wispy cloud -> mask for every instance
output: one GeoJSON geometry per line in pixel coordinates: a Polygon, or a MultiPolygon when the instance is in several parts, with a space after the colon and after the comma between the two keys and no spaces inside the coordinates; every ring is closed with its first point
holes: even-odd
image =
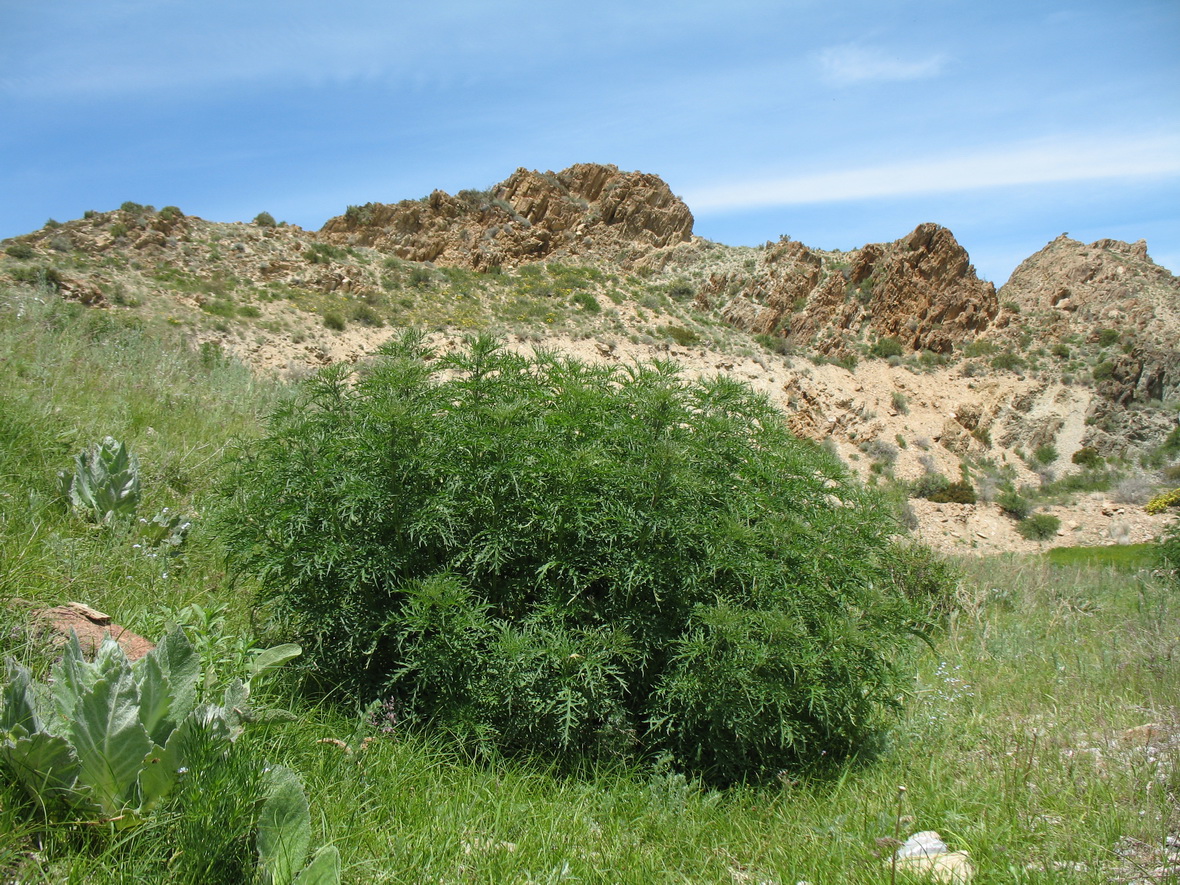
{"type": "Polygon", "coordinates": [[[1180,175],[1180,133],[1142,137],[1127,137],[1083,144],[1081,139],[1056,138],[957,156],[931,158],[788,177],[774,177],[684,190],[685,197],[696,211],[725,211],[777,205],[796,205],[953,192],[1021,185],[1033,185],[1087,180],[1180,175]]]}
{"type": "Polygon", "coordinates": [[[941,71],[948,59],[944,54],[936,54],[918,58],[904,58],[881,49],[854,44],[843,44],[826,48],[818,52],[815,57],[825,79],[837,85],[848,85],[867,82],[918,80],[934,76],[941,71]]]}

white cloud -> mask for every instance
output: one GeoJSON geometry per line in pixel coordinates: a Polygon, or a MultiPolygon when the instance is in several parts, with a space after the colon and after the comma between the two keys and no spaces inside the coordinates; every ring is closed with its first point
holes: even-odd
{"type": "Polygon", "coordinates": [[[865,82],[904,81],[928,78],[937,75],[948,60],[944,54],[937,54],[915,59],[905,59],[876,48],[866,47],[856,44],[845,44],[826,48],[815,55],[825,79],[838,85],[848,85],[865,82]]]}
{"type": "Polygon", "coordinates": [[[1172,176],[1180,174],[1180,134],[1085,142],[1081,137],[1048,139],[984,152],[779,178],[768,178],[685,190],[685,197],[695,211],[724,211],[769,206],[797,205],[963,191],[1011,186],[1132,177],[1172,176]]]}

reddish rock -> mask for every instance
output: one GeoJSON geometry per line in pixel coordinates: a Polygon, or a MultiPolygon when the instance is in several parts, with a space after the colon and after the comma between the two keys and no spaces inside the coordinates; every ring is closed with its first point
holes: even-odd
{"type": "Polygon", "coordinates": [[[116,641],[130,660],[138,660],[156,647],[153,642],[112,622],[110,616],[79,602],[71,602],[64,605],[42,610],[35,610],[32,614],[32,620],[42,625],[51,633],[54,644],[63,645],[67,642],[71,631],[77,634],[83,652],[92,656],[108,635],[116,641]]]}

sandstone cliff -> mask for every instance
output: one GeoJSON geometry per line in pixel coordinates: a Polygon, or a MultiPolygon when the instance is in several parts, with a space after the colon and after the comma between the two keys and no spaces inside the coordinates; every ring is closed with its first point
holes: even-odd
{"type": "Polygon", "coordinates": [[[338,245],[369,246],[405,259],[483,270],[548,259],[580,257],[606,259],[626,267],[651,250],[690,240],[694,221],[689,209],[658,176],[637,172],[623,172],[611,165],[577,164],[557,173],[520,170],[487,192],[463,191],[453,196],[437,190],[421,201],[408,200],[393,204],[369,203],[328,221],[319,232],[324,240],[338,245]]]}
{"type": "Polygon", "coordinates": [[[714,274],[698,296],[702,307],[717,307],[728,321],[747,332],[786,337],[830,355],[846,354],[867,337],[896,339],[905,350],[949,353],[983,333],[999,311],[993,284],[979,280],[965,250],[957,242],[949,230],[933,224],[923,224],[903,238],[888,244],[871,244],[849,253],[820,253],[788,240],[767,246],[757,267],[749,274],[714,274]]]}

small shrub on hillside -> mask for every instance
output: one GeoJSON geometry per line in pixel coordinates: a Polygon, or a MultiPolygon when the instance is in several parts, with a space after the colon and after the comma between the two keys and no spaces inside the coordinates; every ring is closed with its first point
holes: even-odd
{"type": "Polygon", "coordinates": [[[668,297],[674,301],[682,302],[691,300],[695,297],[696,293],[695,287],[688,281],[683,279],[679,279],[670,284],[667,291],[668,297]]]}
{"type": "Polygon", "coordinates": [[[1099,363],[1092,369],[1092,378],[1095,383],[1099,383],[1113,378],[1114,372],[1114,362],[1107,360],[1099,363]]]}
{"type": "Polygon", "coordinates": [[[868,457],[888,467],[892,467],[896,461],[899,451],[897,446],[879,438],[875,438],[862,444],[861,449],[868,457]]]}
{"type": "Polygon", "coordinates": [[[170,205],[162,208],[158,214],[158,218],[166,222],[170,222],[178,220],[184,217],[184,213],[176,206],[170,205]]]}
{"type": "Polygon", "coordinates": [[[324,315],[323,322],[325,327],[334,331],[343,331],[346,327],[346,320],[343,314],[338,311],[328,310],[324,315]]]}
{"type": "Polygon", "coordinates": [[[58,291],[63,283],[63,279],[58,269],[48,266],[18,266],[9,271],[14,280],[53,291],[58,291]]]}
{"type": "Polygon", "coordinates": [[[346,257],[347,253],[344,249],[325,243],[314,243],[303,253],[303,257],[312,264],[329,264],[334,260],[340,260],[346,257]]]}
{"type": "Polygon", "coordinates": [[[1003,512],[1019,521],[1026,519],[1032,511],[1033,506],[1029,500],[1014,490],[1009,489],[999,494],[995,499],[995,503],[1003,512]]]}
{"type": "Polygon", "coordinates": [[[384,321],[378,312],[371,305],[364,303],[358,303],[352,307],[349,313],[349,318],[354,321],[371,328],[378,328],[384,326],[384,321]]]}
{"type": "Polygon", "coordinates": [[[26,260],[34,257],[35,251],[29,243],[15,242],[6,247],[5,251],[8,256],[21,260],[26,260]]]}
{"type": "Polygon", "coordinates": [[[1180,507],[1180,487],[1154,497],[1144,505],[1144,509],[1150,514],[1157,514],[1165,512],[1168,508],[1180,507]]]}
{"type": "Polygon", "coordinates": [[[1061,521],[1057,516],[1046,513],[1035,513],[1020,521],[1016,527],[1018,533],[1027,540],[1043,541],[1055,536],[1061,525],[1061,521]]]}
{"type": "Polygon", "coordinates": [[[1100,347],[1107,347],[1111,346],[1119,341],[1120,335],[1118,331],[1114,329],[1100,329],[1097,334],[1097,342],[1100,347]]]}
{"type": "Polygon", "coordinates": [[[1020,356],[1010,351],[1005,351],[991,358],[990,364],[993,369],[1004,370],[1018,371],[1026,365],[1026,361],[1020,356]]]}
{"type": "Polygon", "coordinates": [[[1136,473],[1125,478],[1113,489],[1112,498],[1118,503],[1141,505],[1145,504],[1154,494],[1157,484],[1154,478],[1146,474],[1136,473]]]}
{"type": "Polygon", "coordinates": [[[795,348],[794,344],[790,338],[785,337],[778,335],[758,334],[753,336],[755,341],[770,352],[785,356],[790,356],[794,354],[795,348]]]}
{"type": "Polygon", "coordinates": [[[1097,469],[1103,465],[1104,460],[1097,450],[1092,447],[1084,446],[1073,453],[1071,457],[1072,464],[1073,463],[1089,469],[1097,469]]]}
{"type": "Polygon", "coordinates": [[[1033,453],[1032,458],[1034,464],[1047,465],[1051,464],[1057,460],[1059,456],[1057,449],[1052,444],[1045,444],[1037,447],[1033,453]]]}
{"type": "Polygon", "coordinates": [[[975,504],[977,500],[976,492],[968,480],[960,480],[955,482],[950,482],[942,489],[926,496],[930,502],[939,503],[975,504]]]}
{"type": "Polygon", "coordinates": [[[886,337],[876,340],[871,348],[869,353],[871,357],[885,359],[894,356],[900,357],[903,353],[903,347],[899,340],[893,337],[886,337]]]}
{"type": "Polygon", "coordinates": [[[317,680],[351,702],[393,697],[401,728],[439,728],[474,747],[558,755],[673,755],[681,765],[720,781],[756,778],[846,753],[861,745],[900,689],[898,657],[945,589],[923,569],[921,582],[888,538],[897,526],[881,498],[858,483],[817,445],[795,439],[769,401],[729,378],[686,381],[672,364],[593,366],[551,354],[517,355],[488,338],[472,339],[462,351],[436,358],[419,334],[406,333],[354,378],[348,365],[324,369],[272,418],[266,438],[245,447],[224,490],[230,498],[219,524],[237,569],[256,575],[267,598],[301,638],[317,680]]]}
{"type": "Polygon", "coordinates": [[[589,292],[576,292],[570,300],[588,314],[596,314],[601,313],[601,305],[595,296],[589,292]]]}
{"type": "Polygon", "coordinates": [[[679,325],[669,325],[665,326],[661,326],[656,330],[661,334],[667,336],[681,346],[687,347],[694,346],[700,343],[700,337],[695,331],[679,325]]]}
{"type": "Polygon", "coordinates": [[[257,214],[253,220],[253,224],[260,227],[276,227],[276,221],[271,213],[264,211],[257,214]]]}
{"type": "Polygon", "coordinates": [[[924,475],[912,481],[909,485],[909,493],[911,497],[916,497],[930,499],[932,495],[938,494],[950,485],[950,480],[944,475],[934,470],[928,470],[924,475]]]}

